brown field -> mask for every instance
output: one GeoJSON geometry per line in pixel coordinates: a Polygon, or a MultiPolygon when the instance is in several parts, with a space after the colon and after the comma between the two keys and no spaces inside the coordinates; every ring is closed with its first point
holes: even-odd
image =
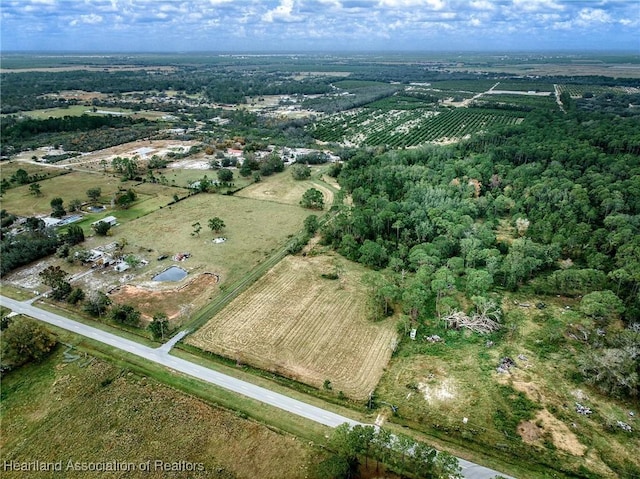
{"type": "MultiPolygon", "coordinates": [[[[333,201],[333,192],[328,188],[323,187],[309,180],[298,181],[294,180],[289,170],[285,168],[285,171],[271,176],[265,177],[259,182],[251,185],[241,190],[235,195],[266,201],[270,201],[292,205],[298,205],[305,191],[311,188],[315,188],[321,191],[324,197],[325,209],[329,208],[333,201]]],[[[313,169],[312,175],[319,170],[313,169]]]]}
{"type": "Polygon", "coordinates": [[[62,472],[3,472],[3,479],[78,477],[87,478],[209,478],[218,479],[241,478],[308,478],[308,464],[321,453],[307,442],[273,430],[252,420],[243,419],[233,412],[214,407],[200,400],[147,378],[141,377],[104,361],[90,358],[75,351],[81,358],[72,363],[64,362],[62,345],[51,358],[38,365],[29,365],[3,377],[3,395],[0,405],[0,461],[20,461],[63,462],[62,472]],[[74,462],[99,463],[114,461],[138,464],[151,460],[151,471],[138,470],[115,472],[64,472],[69,460],[74,462]],[[203,464],[205,470],[201,472],[165,472],[154,467],[155,460],[169,463],[183,461],[203,464]]]}
{"type": "MultiPolygon", "coordinates": [[[[143,160],[148,159],[155,155],[163,157],[170,152],[182,152],[187,150],[192,146],[199,144],[199,142],[195,141],[161,140],[138,140],[91,152],[79,157],[69,159],[58,163],[60,165],[84,168],[103,171],[104,167],[100,164],[103,159],[107,162],[107,170],[110,170],[112,159],[118,156],[131,158],[138,155],[141,164],[145,162],[143,160]]],[[[163,174],[167,175],[167,170],[161,170],[163,174]]]]}
{"type": "Polygon", "coordinates": [[[122,304],[134,304],[141,312],[143,321],[150,321],[157,312],[164,312],[170,321],[185,316],[203,306],[208,300],[218,281],[218,277],[213,274],[201,274],[176,287],[169,287],[165,289],[161,285],[171,285],[175,283],[155,283],[150,287],[126,284],[111,292],[110,297],[114,302],[122,304]]]}
{"type": "Polygon", "coordinates": [[[331,256],[297,257],[288,256],[186,341],[192,345],[243,362],[319,387],[328,379],[335,391],[341,391],[355,399],[364,399],[376,386],[391,355],[396,336],[394,320],[373,323],[366,319],[366,294],[361,278],[366,269],[340,259],[346,266],[339,280],[323,279],[320,274],[333,271],[337,259],[331,256]]]}

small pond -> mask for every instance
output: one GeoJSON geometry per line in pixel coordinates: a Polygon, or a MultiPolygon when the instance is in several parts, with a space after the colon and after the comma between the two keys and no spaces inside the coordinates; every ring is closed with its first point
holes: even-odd
{"type": "Polygon", "coordinates": [[[92,206],[88,208],[89,211],[95,213],[104,211],[107,208],[104,206],[92,206]]]}
{"type": "Polygon", "coordinates": [[[174,282],[179,281],[183,279],[187,276],[187,272],[183,269],[176,266],[172,266],[167,269],[152,278],[154,281],[165,282],[174,282]]]}

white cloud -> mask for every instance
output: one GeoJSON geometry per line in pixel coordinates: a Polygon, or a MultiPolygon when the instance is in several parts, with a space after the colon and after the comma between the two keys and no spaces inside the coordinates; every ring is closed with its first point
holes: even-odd
{"type": "Polygon", "coordinates": [[[587,8],[580,10],[576,23],[581,26],[588,26],[593,24],[602,23],[610,23],[612,19],[610,15],[606,11],[599,9],[587,8]]]}
{"type": "Polygon", "coordinates": [[[488,11],[494,11],[496,7],[495,4],[487,0],[476,0],[470,2],[470,6],[474,9],[488,11]]]}
{"type": "Polygon", "coordinates": [[[378,4],[380,7],[387,8],[395,8],[418,7],[427,7],[433,10],[440,10],[446,7],[445,1],[441,0],[380,0],[378,4]]]}
{"type": "Polygon", "coordinates": [[[94,14],[89,14],[87,15],[81,15],[77,18],[71,21],[70,24],[71,26],[75,26],[79,24],[97,24],[102,22],[104,18],[100,15],[94,14]]]}
{"type": "Polygon", "coordinates": [[[142,49],[150,45],[157,50],[189,47],[198,48],[288,49],[322,48],[419,48],[423,45],[433,48],[493,48],[497,45],[516,48],[560,45],[575,37],[583,48],[601,48],[605,37],[611,45],[637,46],[637,29],[640,24],[640,1],[636,0],[20,0],[0,0],[2,24],[0,31],[3,49],[54,48],[47,40],[53,33],[62,41],[56,45],[67,48],[79,45],[110,47],[112,38],[120,48],[142,49]],[[80,38],[77,29],[64,29],[66,25],[99,25],[91,44],[86,30],[80,38]],[[30,37],[22,33],[28,29],[44,33],[30,37]],[[596,29],[600,32],[599,41],[587,34],[596,29]]]}
{"type": "Polygon", "coordinates": [[[520,10],[528,12],[533,12],[543,10],[564,10],[564,6],[558,2],[554,0],[513,0],[513,5],[520,10]]]}
{"type": "Polygon", "coordinates": [[[472,19],[468,22],[471,26],[475,27],[478,27],[482,25],[482,24],[481,20],[475,17],[474,18],[470,18],[472,19]]]}
{"type": "Polygon", "coordinates": [[[263,21],[270,23],[277,22],[295,22],[302,21],[302,17],[297,15],[293,15],[294,0],[282,0],[279,6],[272,10],[267,11],[262,17],[263,21]]]}

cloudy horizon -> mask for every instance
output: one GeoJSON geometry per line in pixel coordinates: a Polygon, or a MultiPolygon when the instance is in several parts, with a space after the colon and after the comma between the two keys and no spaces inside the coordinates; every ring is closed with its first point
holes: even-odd
{"type": "Polygon", "coordinates": [[[219,51],[223,52],[246,51],[266,52],[289,51],[551,51],[584,50],[640,52],[640,1],[636,0],[341,0],[195,0],[191,1],[145,0],[3,0],[0,9],[2,51],[173,52],[219,51]]]}

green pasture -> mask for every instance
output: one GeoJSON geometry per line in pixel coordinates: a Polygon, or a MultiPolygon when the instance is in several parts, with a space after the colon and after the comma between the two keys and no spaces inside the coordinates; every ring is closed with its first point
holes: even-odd
{"type": "Polygon", "coordinates": [[[517,91],[522,91],[526,92],[529,91],[550,92],[554,92],[554,87],[553,83],[545,82],[514,81],[500,81],[499,85],[495,88],[498,90],[517,91]]]}
{"type": "Polygon", "coordinates": [[[50,178],[68,173],[68,171],[61,168],[48,166],[44,164],[38,164],[16,161],[2,161],[0,164],[0,178],[9,181],[16,172],[21,169],[27,172],[28,176],[35,176],[33,175],[44,176],[50,178]]]}
{"type": "Polygon", "coordinates": [[[35,119],[60,118],[67,116],[80,116],[84,114],[91,115],[101,116],[109,114],[104,112],[111,112],[119,114],[123,116],[132,116],[135,118],[145,118],[151,120],[158,120],[168,113],[164,112],[142,110],[138,111],[134,111],[130,109],[107,107],[96,107],[97,111],[93,112],[93,107],[85,105],[74,105],[64,108],[54,108],[24,111],[19,114],[25,116],[35,119]]]}
{"type": "Polygon", "coordinates": [[[89,201],[86,193],[89,188],[101,187],[103,199],[108,200],[115,194],[119,187],[130,188],[132,184],[122,182],[116,177],[97,173],[93,174],[75,171],[68,174],[44,180],[38,181],[41,191],[41,196],[32,195],[29,189],[29,184],[8,190],[2,198],[2,207],[11,213],[22,216],[30,216],[47,214],[51,212],[50,202],[54,198],[59,197],[63,199],[63,205],[67,208],[70,201],[76,199],[83,201],[89,201]]]}
{"type": "Polygon", "coordinates": [[[442,81],[438,81],[430,82],[429,88],[445,91],[450,91],[451,93],[466,92],[480,93],[486,91],[496,84],[497,80],[446,80],[442,81]]]}
{"type": "Polygon", "coordinates": [[[494,94],[492,95],[484,95],[477,100],[478,103],[487,107],[490,108],[494,105],[510,105],[521,106],[533,109],[552,110],[558,110],[559,108],[554,95],[544,96],[531,95],[509,94],[494,94]]]}
{"type": "MultiPolygon", "coordinates": [[[[170,185],[173,185],[186,188],[192,183],[202,179],[206,175],[209,180],[213,181],[217,181],[217,170],[212,169],[208,170],[188,169],[179,169],[167,169],[159,170],[158,173],[160,173],[166,177],[170,185]]],[[[233,186],[229,189],[233,190],[244,187],[253,183],[253,179],[251,177],[245,178],[239,175],[238,170],[233,170],[234,177],[233,180],[233,186]]],[[[220,188],[224,191],[227,190],[226,186],[225,188],[220,188]]]]}
{"type": "Polygon", "coordinates": [[[287,242],[290,237],[302,229],[303,220],[310,212],[300,207],[216,194],[198,194],[130,222],[118,228],[117,237],[126,239],[130,248],[151,251],[153,255],[167,254],[173,255],[179,252],[190,252],[191,256],[184,265],[191,271],[219,273],[223,284],[233,282],[241,278],[287,242]],[[216,216],[221,218],[227,226],[217,234],[208,228],[208,220],[216,216]],[[213,239],[221,236],[227,238],[226,243],[214,244],[213,239]],[[200,223],[201,231],[196,235],[194,223],[200,223]]]}
{"type": "Polygon", "coordinates": [[[98,203],[107,206],[107,210],[99,213],[89,213],[83,208],[84,219],[77,223],[88,233],[92,222],[109,215],[113,215],[122,221],[127,221],[141,217],[174,201],[174,195],[181,199],[189,194],[186,189],[147,183],[122,182],[118,177],[106,174],[74,171],[68,174],[40,181],[41,196],[34,196],[29,189],[29,185],[25,185],[8,190],[2,198],[2,208],[13,214],[24,216],[46,215],[51,212],[50,202],[54,198],[59,197],[63,199],[63,205],[67,211],[70,201],[77,199],[88,203],[87,190],[98,187],[103,191],[98,203]],[[133,188],[139,198],[126,210],[110,208],[110,202],[119,189],[128,189],[133,188]]]}

